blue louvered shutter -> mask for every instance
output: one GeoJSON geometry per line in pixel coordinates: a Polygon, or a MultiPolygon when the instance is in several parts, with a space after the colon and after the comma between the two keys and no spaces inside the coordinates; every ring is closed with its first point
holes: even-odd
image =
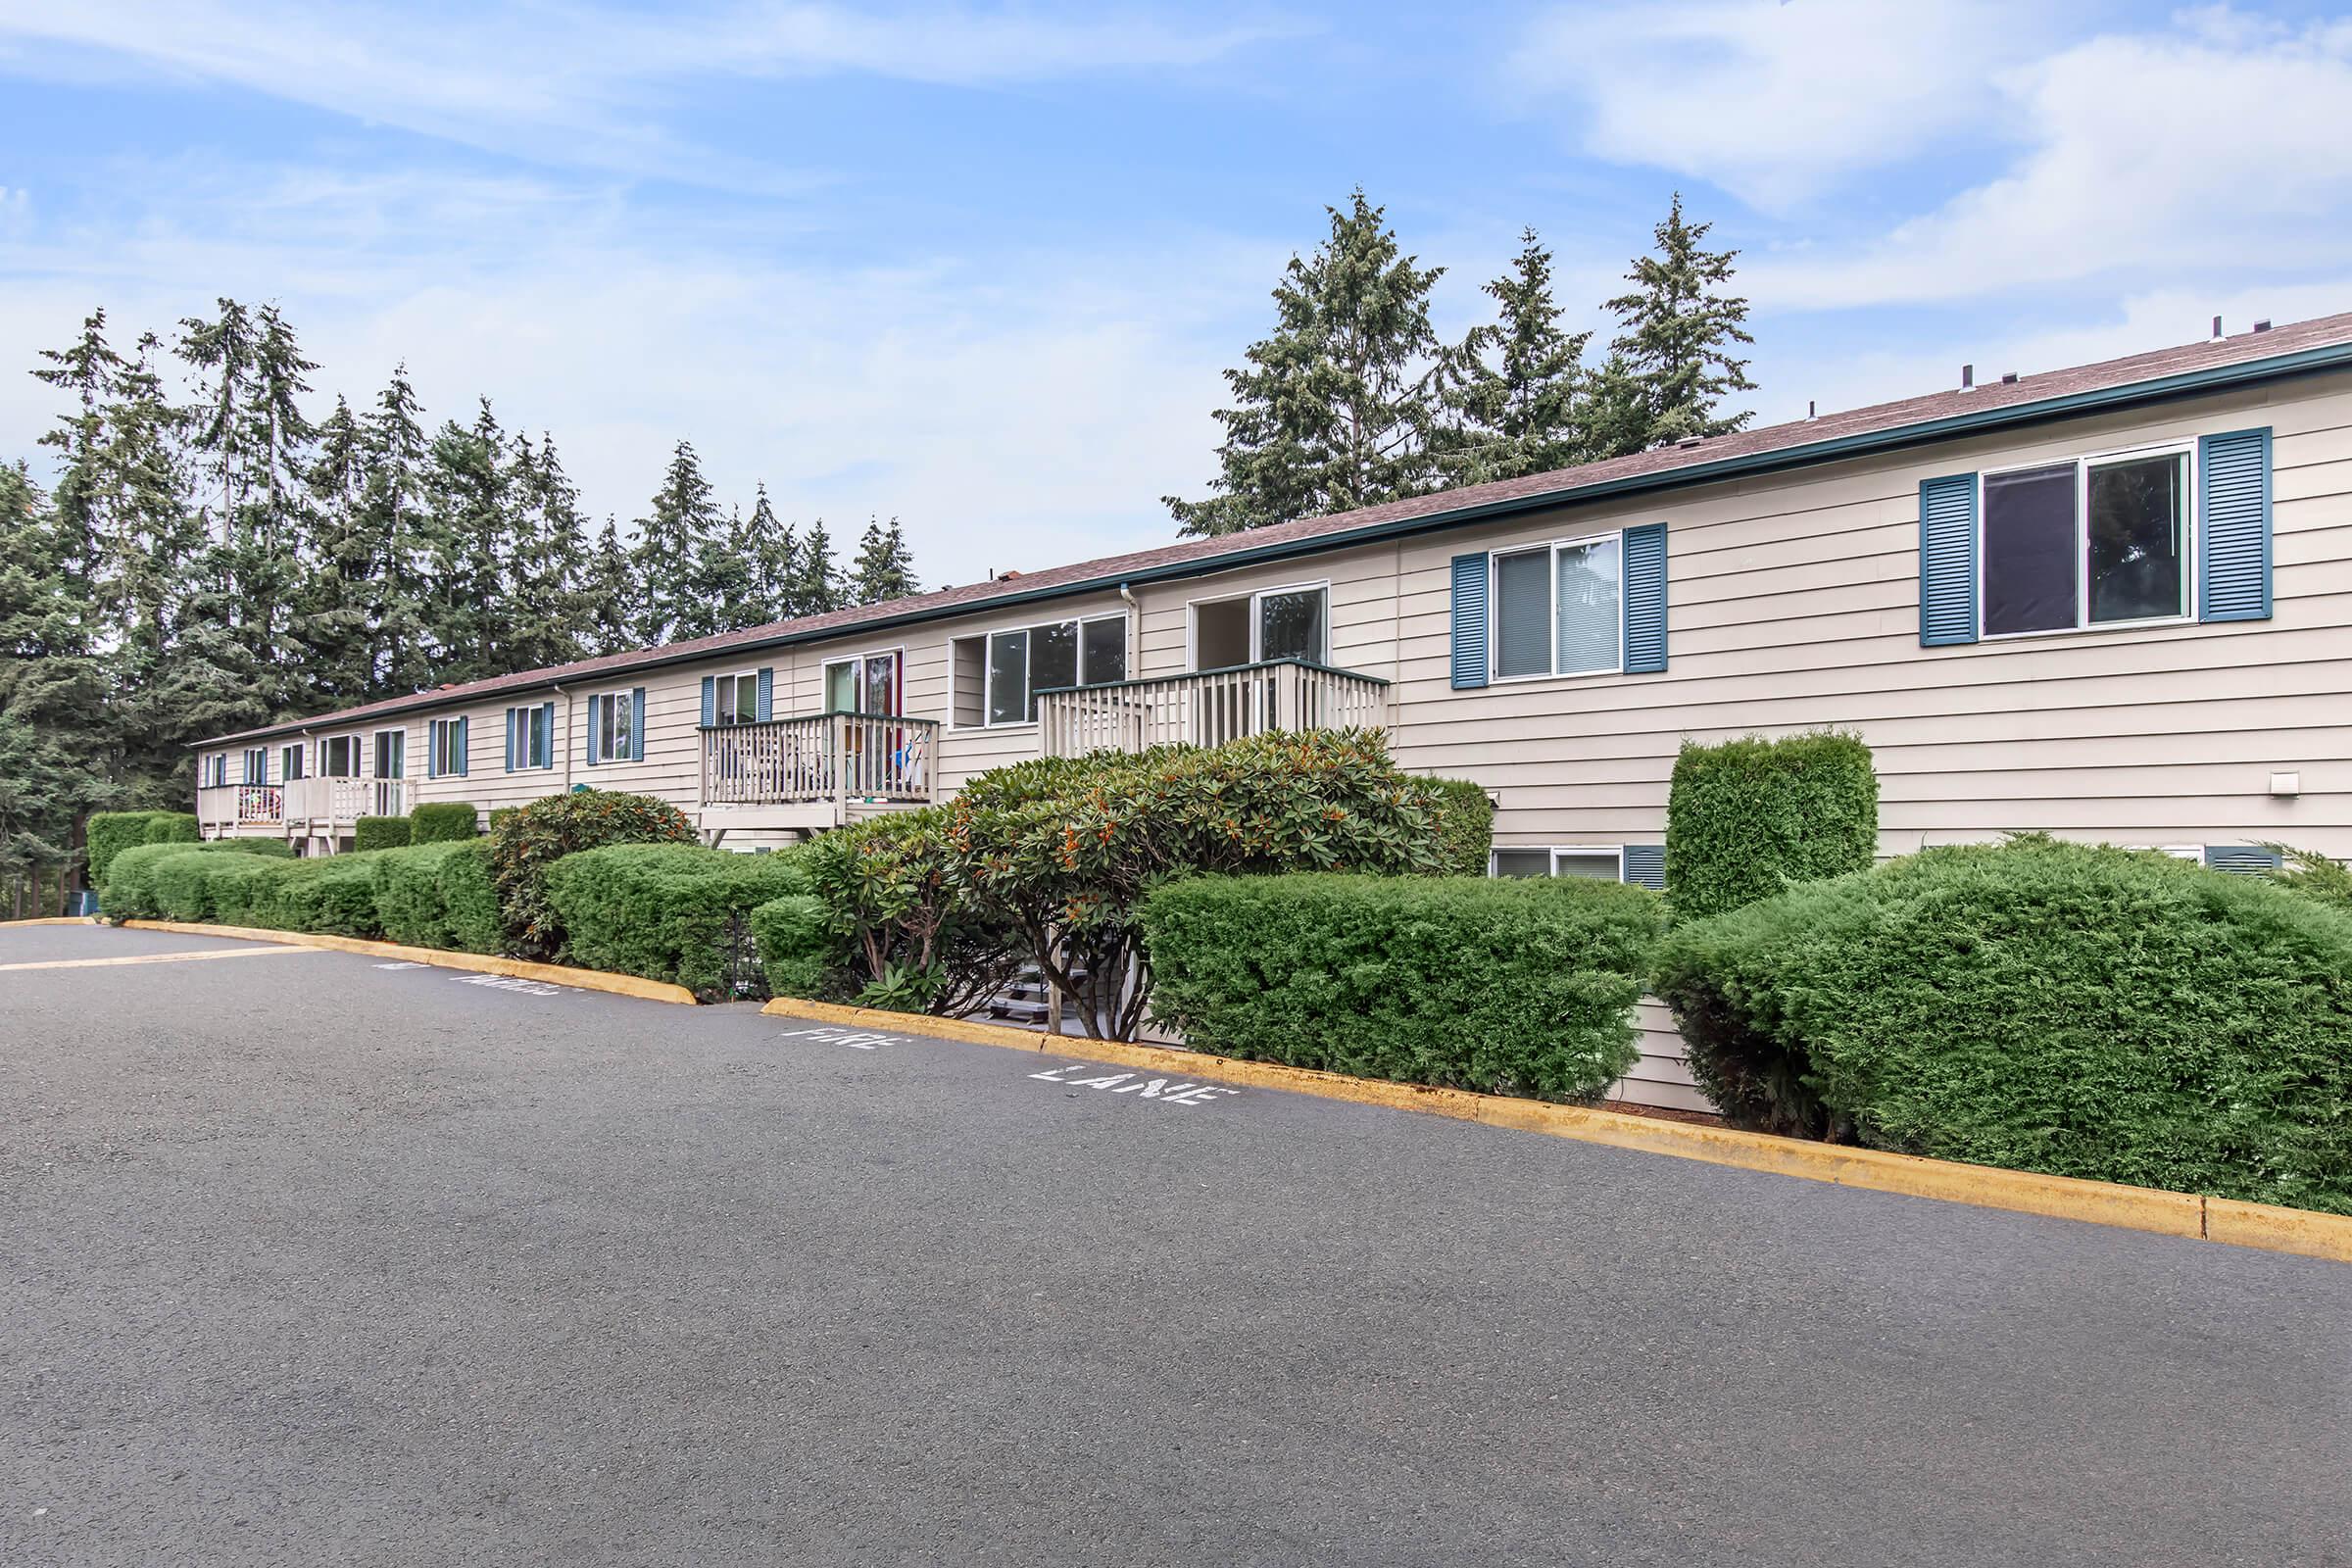
{"type": "Polygon", "coordinates": [[[436,744],[439,731],[439,721],[428,719],[426,728],[427,740],[427,778],[438,778],[440,774],[441,748],[436,744]]]}
{"type": "Polygon", "coordinates": [[[643,761],[646,754],[645,724],[646,720],[646,688],[638,687],[631,691],[631,716],[629,760],[643,761]]]}
{"type": "Polygon", "coordinates": [[[469,716],[456,719],[455,771],[456,776],[466,776],[469,765],[469,716]]]}
{"type": "Polygon", "coordinates": [[[701,727],[710,728],[717,723],[715,686],[715,676],[705,675],[701,681],[701,727]]]}
{"type": "Polygon", "coordinates": [[[1623,880],[1627,883],[1641,886],[1662,892],[1665,885],[1665,851],[1663,845],[1626,845],[1622,849],[1623,880]]]}
{"type": "Polygon", "coordinates": [[[1667,547],[1665,523],[1653,523],[1623,529],[1624,615],[1623,668],[1630,673],[1662,672],[1668,667],[1667,637],[1667,547]]]}
{"type": "Polygon", "coordinates": [[[2199,620],[2209,622],[2270,618],[2272,612],[2272,431],[2267,427],[2202,437],[2199,444],[2199,508],[2201,526],[2199,561],[2199,620]]]}
{"type": "Polygon", "coordinates": [[[2279,868],[2280,858],[2278,852],[2259,846],[2234,845],[2230,846],[2212,845],[2204,847],[2204,864],[2211,869],[2238,874],[2257,875],[2267,874],[2279,868]]]}
{"type": "Polygon", "coordinates": [[[756,717],[758,721],[766,722],[772,718],[772,700],[773,674],[772,667],[760,667],[757,673],[756,717]]]}
{"type": "Polygon", "coordinates": [[[1455,556],[1452,561],[1451,605],[1451,686],[1455,689],[1479,689],[1489,685],[1488,636],[1489,558],[1484,552],[1455,556]]]}
{"type": "Polygon", "coordinates": [[[1920,569],[1921,601],[1920,641],[1924,647],[1971,644],[1978,641],[1977,475],[1968,473],[1924,480],[1920,488],[1920,569]]]}

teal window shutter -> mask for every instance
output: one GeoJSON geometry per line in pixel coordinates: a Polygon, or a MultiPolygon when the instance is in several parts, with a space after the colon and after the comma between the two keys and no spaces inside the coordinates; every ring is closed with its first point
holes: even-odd
{"type": "Polygon", "coordinates": [[[2264,847],[2243,845],[2209,845],[2204,848],[2204,863],[2209,869],[2239,874],[2264,875],[2278,869],[2281,863],[2278,852],[2264,847]]]}
{"type": "Polygon", "coordinates": [[[2201,437],[2198,450],[2200,533],[2198,609],[2200,621],[2213,622],[2271,618],[2272,611],[2273,545],[2272,431],[2267,427],[2201,437]]]}
{"type": "Polygon", "coordinates": [[[708,728],[714,726],[716,722],[715,676],[706,675],[701,679],[701,727],[708,728]]]}
{"type": "Polygon", "coordinates": [[[756,716],[758,721],[766,722],[772,718],[772,696],[773,674],[772,667],[760,667],[757,673],[756,716]]]}
{"type": "Polygon", "coordinates": [[[645,745],[646,689],[639,687],[632,690],[631,696],[630,760],[641,761],[645,760],[645,745]]]}
{"type": "Polygon", "coordinates": [[[1920,567],[1921,601],[1920,642],[1924,646],[1950,646],[1977,642],[1979,613],[1977,476],[1974,472],[1924,480],[1920,488],[1920,567]]]}
{"type": "Polygon", "coordinates": [[[440,747],[436,744],[439,721],[427,720],[427,779],[440,777],[440,747]]]}
{"type": "Polygon", "coordinates": [[[592,696],[588,699],[583,753],[585,764],[593,766],[600,763],[599,744],[603,707],[606,700],[603,696],[592,696]]]}
{"type": "Polygon", "coordinates": [[[1453,689],[1479,689],[1489,685],[1488,628],[1489,560],[1484,552],[1455,556],[1452,561],[1451,612],[1451,685],[1453,689]]]}
{"type": "Polygon", "coordinates": [[[1667,544],[1665,523],[1653,523],[1625,528],[1621,539],[1624,579],[1623,666],[1627,673],[1660,673],[1668,667],[1667,631],[1667,544]]]}
{"type": "Polygon", "coordinates": [[[1663,845],[1627,845],[1622,848],[1623,882],[1663,892],[1665,884],[1664,864],[1665,853],[1663,845]]]}
{"type": "Polygon", "coordinates": [[[556,704],[551,700],[541,704],[541,720],[544,745],[541,751],[538,765],[545,767],[554,767],[561,752],[556,735],[556,704]]]}

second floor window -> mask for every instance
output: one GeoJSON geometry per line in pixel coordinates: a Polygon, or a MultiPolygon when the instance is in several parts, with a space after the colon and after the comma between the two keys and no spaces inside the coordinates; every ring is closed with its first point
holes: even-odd
{"type": "Polygon", "coordinates": [[[1982,633],[1986,637],[2184,617],[2189,610],[2189,453],[2179,449],[2068,462],[1985,474],[1982,482],[1982,633]]]}
{"type": "Polygon", "coordinates": [[[553,704],[539,704],[507,710],[507,771],[549,768],[554,765],[553,704]]]}
{"type": "Polygon", "coordinates": [[[1616,672],[1623,667],[1622,540],[1618,533],[1496,554],[1492,560],[1493,677],[1502,679],[1616,672]]]}
{"type": "Polygon", "coordinates": [[[329,777],[359,777],[361,772],[361,745],[359,736],[339,736],[326,739],[321,745],[321,773],[329,777]]]}
{"type": "Polygon", "coordinates": [[[281,749],[281,779],[288,782],[300,780],[305,777],[306,749],[302,744],[287,746],[281,749]]]}
{"type": "Polygon", "coordinates": [[[464,717],[445,719],[436,719],[428,721],[428,771],[433,777],[462,776],[466,773],[467,726],[464,717]]]}
{"type": "Polygon", "coordinates": [[[756,722],[758,718],[758,681],[757,672],[747,672],[717,676],[714,682],[713,723],[721,726],[756,722]]]}
{"type": "Polygon", "coordinates": [[[858,712],[881,716],[899,716],[904,709],[903,653],[892,651],[826,662],[823,668],[824,706],[828,712],[858,712]]]}
{"type": "Polygon", "coordinates": [[[249,785],[266,785],[268,781],[267,748],[253,748],[245,751],[243,755],[242,782],[249,785]]]}
{"type": "Polygon", "coordinates": [[[1063,688],[1111,684],[1126,678],[1126,623],[1123,614],[1048,623],[988,634],[983,669],[985,722],[993,726],[1035,720],[1037,692],[1063,688]]]}
{"type": "Polygon", "coordinates": [[[208,754],[203,760],[202,787],[221,787],[227,784],[227,754],[208,754]]]}
{"type": "Polygon", "coordinates": [[[405,730],[386,730],[377,732],[374,738],[374,766],[375,776],[382,779],[397,779],[405,777],[405,730]]]}

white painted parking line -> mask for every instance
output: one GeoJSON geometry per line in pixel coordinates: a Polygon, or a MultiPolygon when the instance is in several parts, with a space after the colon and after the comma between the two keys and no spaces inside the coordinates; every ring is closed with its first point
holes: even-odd
{"type": "Polygon", "coordinates": [[[1132,1072],[1106,1072],[1089,1063],[1078,1062],[1027,1075],[1031,1079],[1067,1085],[1076,1088],[1091,1088],[1116,1095],[1133,1094],[1137,1099],[1188,1105],[1213,1102],[1218,1098],[1237,1096],[1243,1091],[1223,1086],[1153,1077],[1132,1072]],[[1075,1077],[1070,1075],[1091,1072],[1099,1076],[1075,1077]]]}
{"type": "Polygon", "coordinates": [[[783,1032],[778,1039],[806,1038],[820,1043],[844,1046],[850,1049],[871,1051],[881,1045],[894,1043],[898,1037],[883,1033],[861,1032],[826,1027],[819,1027],[783,1032]]]}
{"type": "Polygon", "coordinates": [[[413,961],[392,961],[374,964],[374,967],[383,970],[402,970],[427,967],[423,963],[413,961]]]}
{"type": "Polygon", "coordinates": [[[533,980],[498,975],[477,974],[457,977],[461,983],[542,997],[559,995],[574,989],[533,980]]]}

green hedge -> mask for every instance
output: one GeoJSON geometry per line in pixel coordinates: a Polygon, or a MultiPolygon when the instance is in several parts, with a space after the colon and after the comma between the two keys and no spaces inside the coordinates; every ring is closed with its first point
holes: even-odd
{"type": "Polygon", "coordinates": [[[1444,871],[1450,875],[1483,877],[1488,874],[1493,838],[1494,804],[1483,785],[1469,779],[1432,778],[1425,781],[1435,792],[1438,808],[1436,836],[1444,871]]]}
{"type": "Polygon", "coordinates": [[[181,857],[170,864],[172,871],[186,865],[201,866],[211,912],[204,917],[223,925],[282,929],[277,891],[282,883],[310,861],[247,856],[181,857]]]}
{"type": "Polygon", "coordinates": [[[364,852],[406,847],[413,843],[413,820],[406,816],[361,816],[356,819],[354,834],[354,850],[364,852]]]}
{"type": "Polygon", "coordinates": [[[848,1000],[850,990],[843,977],[842,939],[836,931],[832,909],[824,899],[812,894],[793,894],[764,903],[750,910],[747,918],[770,995],[837,1001],[848,1000]]]}
{"type": "Polygon", "coordinates": [[[342,854],[298,861],[273,887],[271,926],[290,931],[333,934],[373,940],[384,934],[377,910],[378,862],[383,852],[342,854]]]}
{"type": "Polygon", "coordinates": [[[113,860],[122,850],[142,845],[197,842],[201,836],[195,815],[163,809],[93,813],[87,820],[85,838],[88,884],[93,888],[102,888],[113,860]]]}
{"type": "Polygon", "coordinates": [[[675,982],[707,1001],[737,1000],[725,987],[730,941],[749,937],[749,929],[729,930],[760,905],[807,890],[808,881],[789,855],[745,855],[685,844],[628,844],[592,849],[564,857],[548,867],[545,893],[565,934],[565,958],[586,967],[675,982]]]}
{"type": "Polygon", "coordinates": [[[166,918],[156,891],[155,870],[165,860],[178,856],[227,854],[292,860],[294,852],[282,841],[253,838],[230,838],[193,844],[174,842],[141,845],[121,850],[113,858],[101,894],[102,906],[110,918],[166,918]]]}
{"type": "Polygon", "coordinates": [[[490,873],[487,839],[472,839],[426,844],[382,852],[378,859],[377,915],[387,939],[404,945],[488,954],[500,953],[502,932],[497,894],[490,873]]]}
{"type": "Polygon", "coordinates": [[[1812,732],[1772,741],[1753,737],[1710,745],[1685,742],[1672,773],[1665,847],[1666,880],[1675,918],[1705,918],[1778,894],[1788,885],[1869,868],[1877,848],[1878,783],[1868,748],[1854,735],[1812,732]]]}
{"type": "Polygon", "coordinates": [[[476,805],[461,802],[420,803],[411,810],[412,843],[416,845],[471,839],[477,835],[479,813],[476,805]]]}
{"type": "Polygon", "coordinates": [[[555,960],[564,948],[564,933],[561,917],[546,896],[548,868],[564,857],[614,844],[694,844],[697,836],[682,810],[651,796],[599,790],[582,790],[545,797],[499,818],[490,837],[492,873],[499,892],[507,952],[525,958],[555,960]]]}
{"type": "Polygon", "coordinates": [[[1148,896],[1139,911],[1154,981],[1152,1011],[1200,1051],[1353,1074],[1553,1100],[1590,1100],[1622,1074],[1638,1056],[1632,1015],[1647,955],[1663,920],[1660,900],[1643,889],[1576,879],[1396,878],[1327,873],[1262,877],[1203,876],[1167,883],[1148,896]]]}
{"type": "Polygon", "coordinates": [[[1696,1078],[1736,1123],[1952,1159],[2352,1213],[2352,915],[2258,878],[2221,874],[2160,855],[2031,839],[2000,846],[1938,849],[1676,930],[1660,948],[1654,986],[1676,1010],[1696,1078]]]}

